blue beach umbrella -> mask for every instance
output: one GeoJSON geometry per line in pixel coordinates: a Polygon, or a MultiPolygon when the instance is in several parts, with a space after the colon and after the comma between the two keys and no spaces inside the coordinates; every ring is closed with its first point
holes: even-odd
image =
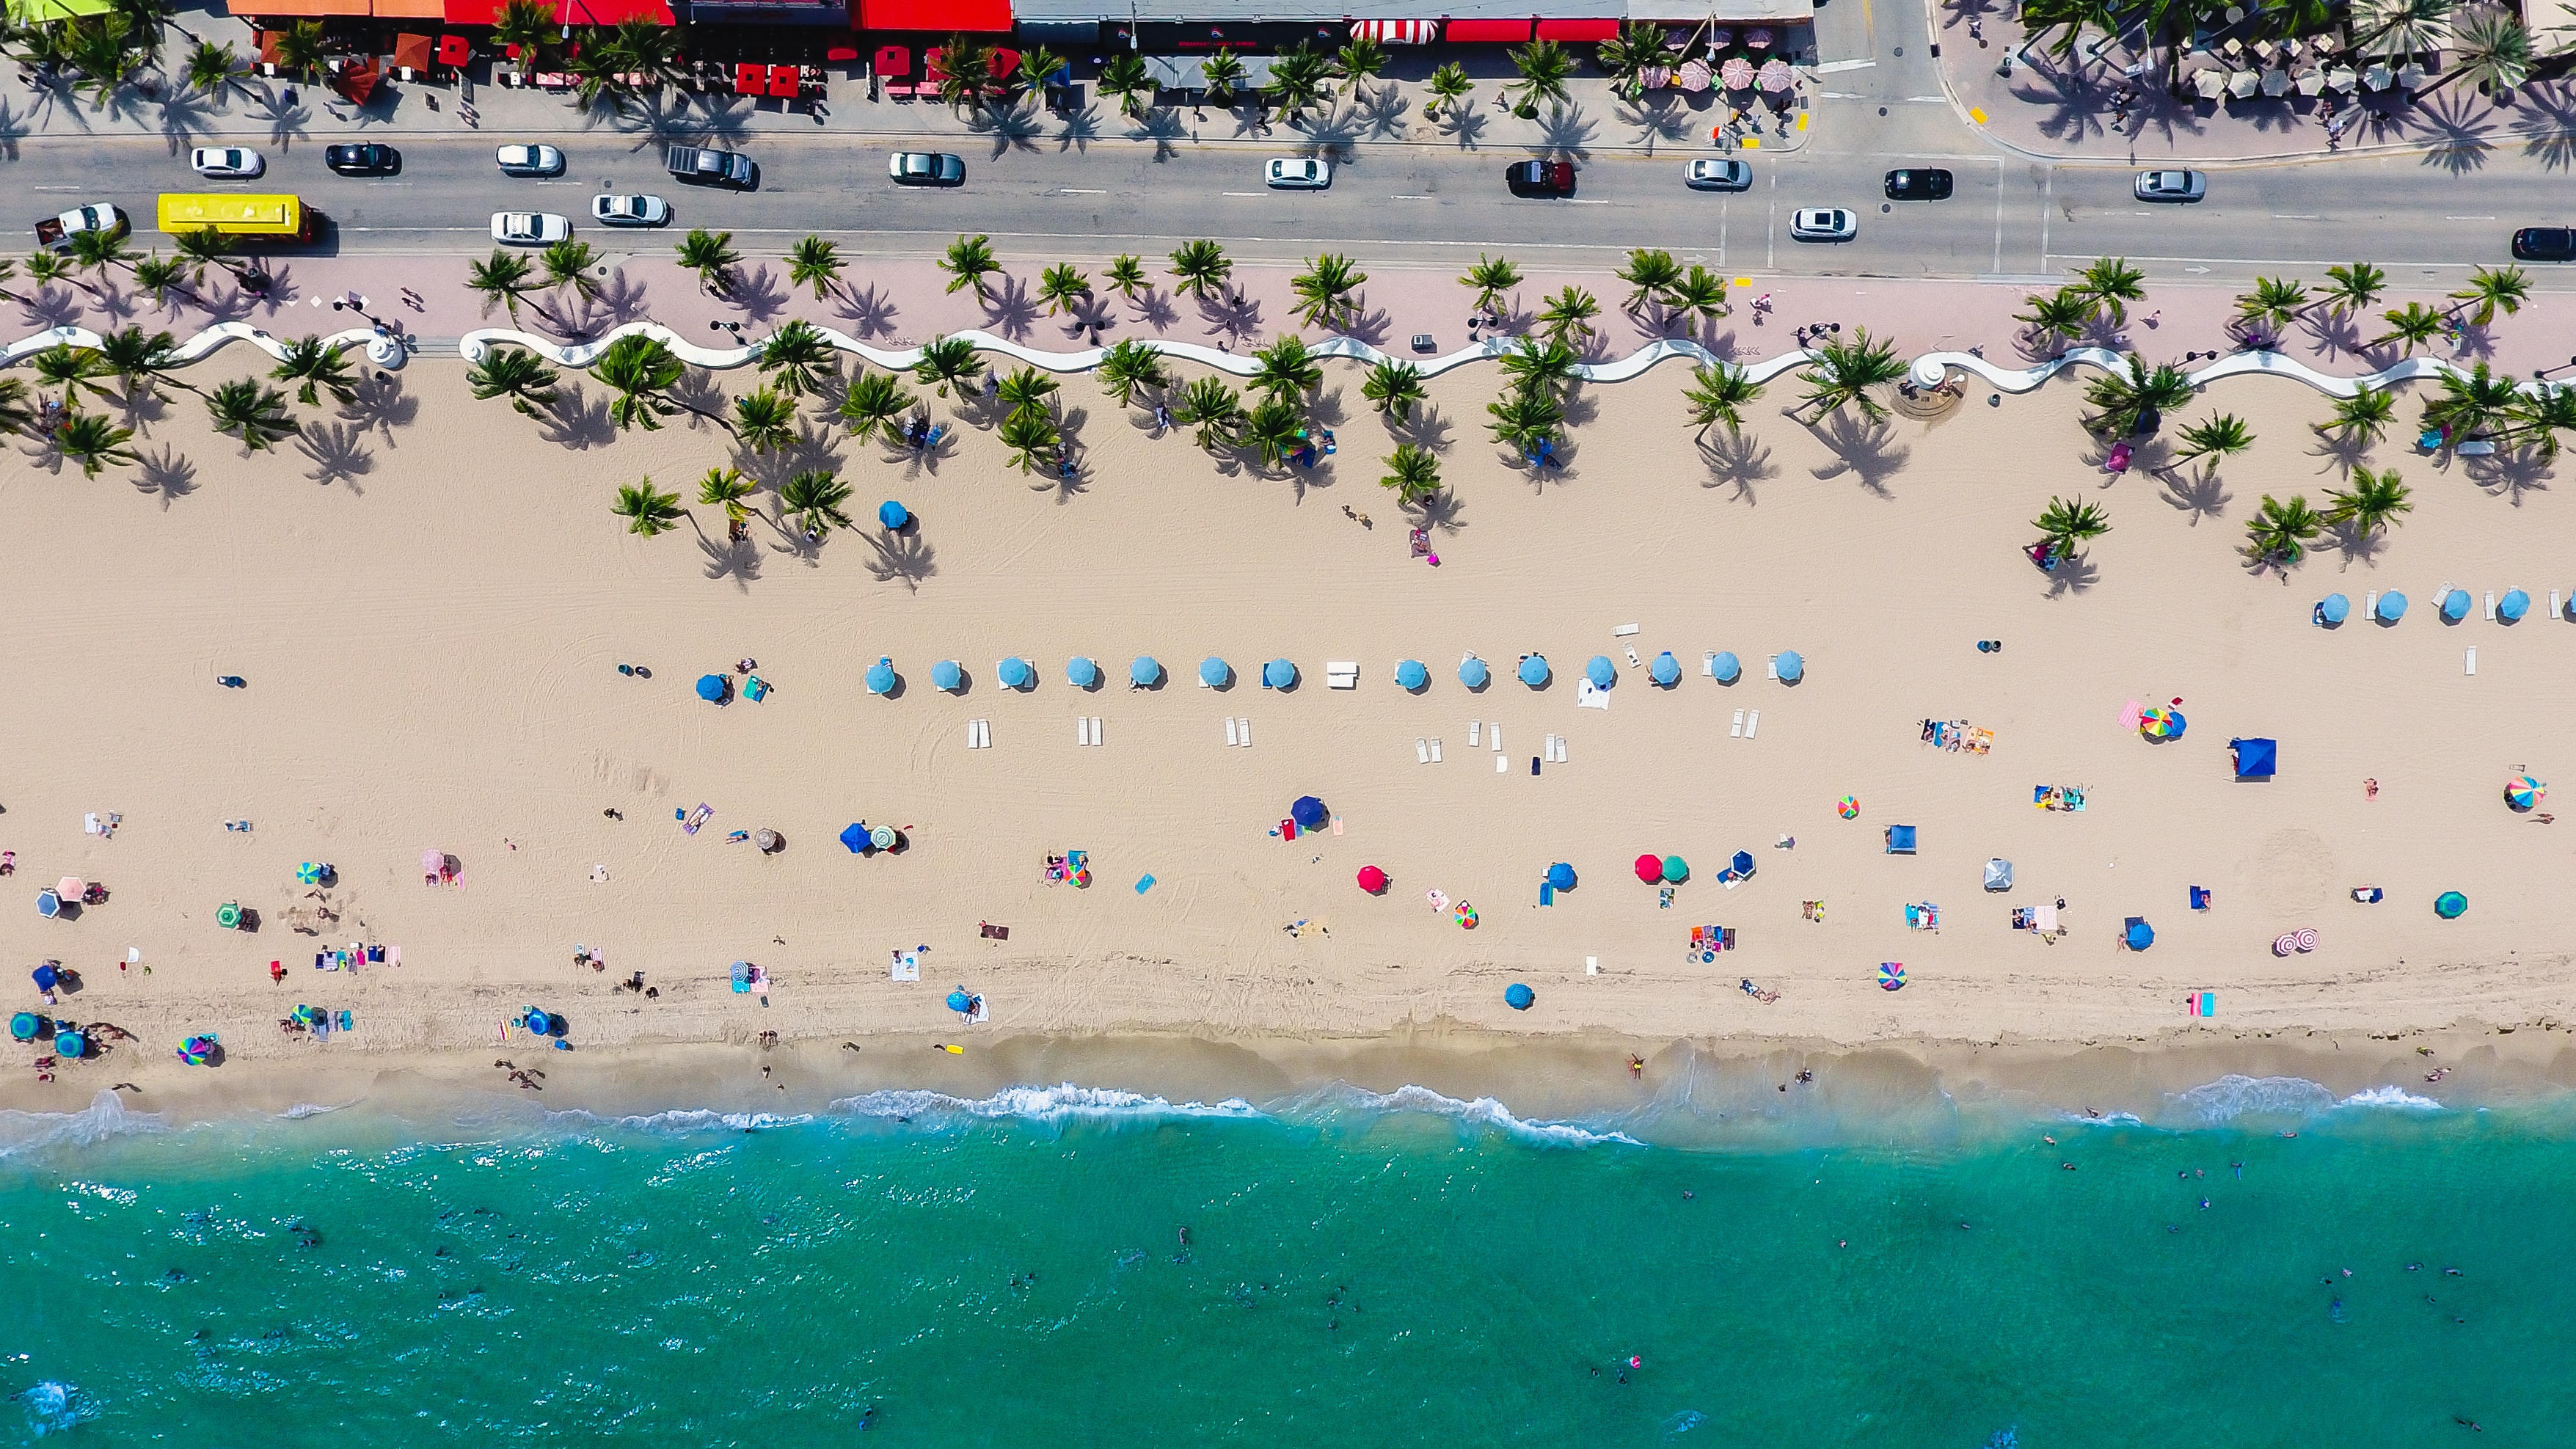
{"type": "Polygon", "coordinates": [[[1585,671],[1586,678],[1595,688],[1606,689],[1614,686],[1616,678],[1615,666],[1607,656],[1595,655],[1586,663],[1585,671]]]}
{"type": "Polygon", "coordinates": [[[876,513],[881,527],[890,530],[899,530],[907,524],[911,517],[904,504],[894,500],[883,501],[876,513]]]}
{"type": "Polygon", "coordinates": [[[944,1001],[949,1010],[962,1013],[969,1012],[972,1007],[972,997],[962,989],[950,992],[944,1001]]]}
{"type": "Polygon", "coordinates": [[[1297,682],[1297,670],[1292,662],[1284,658],[1271,660],[1264,666],[1263,681],[1265,686],[1274,689],[1287,689],[1297,682]]]}
{"type": "Polygon", "coordinates": [[[2151,926],[2143,917],[2129,917],[2124,924],[2124,942],[2130,950],[2144,950],[2151,946],[2156,938],[2151,926]]]}
{"type": "Polygon", "coordinates": [[[1461,684],[1472,690],[1484,688],[1489,681],[1489,668],[1482,659],[1470,657],[1462,661],[1457,674],[1461,684]]]}
{"type": "Polygon", "coordinates": [[[1777,667],[1780,679],[1784,682],[1795,682],[1803,676],[1803,659],[1796,651],[1783,651],[1777,658],[1777,667]]]}
{"type": "Polygon", "coordinates": [[[2456,891],[2446,891],[2436,899],[2435,908],[2437,915],[2443,919],[2456,919],[2466,911],[2468,902],[2464,894],[2456,891]]]}
{"type": "Polygon", "coordinates": [[[1728,651],[1718,653],[1713,661],[1714,677],[1721,684],[1732,683],[1741,676],[1741,663],[1734,653],[1728,651]]]}
{"type": "Polygon", "coordinates": [[[1209,687],[1221,687],[1227,684],[1232,676],[1230,665],[1220,657],[1210,656],[1202,661],[1197,670],[1197,675],[1201,683],[1209,687]]]}
{"type": "Polygon", "coordinates": [[[889,658],[882,657],[865,672],[864,684],[869,693],[880,695],[889,694],[896,684],[896,675],[889,658]]]}
{"type": "Polygon", "coordinates": [[[1749,851],[1738,850],[1732,857],[1730,863],[1732,869],[1739,875],[1750,875],[1755,870],[1755,859],[1749,851]]]}
{"type": "Polygon", "coordinates": [[[62,1057],[69,1059],[79,1059],[88,1055],[90,1048],[87,1038],[79,1032],[65,1031],[57,1034],[53,1042],[53,1050],[62,1057]]]}
{"type": "Polygon", "coordinates": [[[944,691],[956,691],[963,682],[962,670],[954,660],[942,660],[933,666],[930,677],[934,688],[944,691]]]}
{"type": "Polygon", "coordinates": [[[2519,588],[2512,588],[2505,593],[2500,601],[2498,611],[2501,618],[2508,622],[2517,621],[2524,617],[2528,610],[2530,599],[2527,592],[2519,588]]]}
{"type": "Polygon", "coordinates": [[[2344,593],[2336,592],[2326,597],[2319,606],[2319,614],[2328,624],[2340,624],[2349,617],[2351,604],[2349,599],[2344,593]]]}
{"type": "Polygon", "coordinates": [[[1534,993],[1531,988],[1524,984],[1515,982],[1506,988],[1504,998],[1507,1006],[1517,1011],[1526,1011],[1534,1002],[1534,993]]]}
{"type": "Polygon", "coordinates": [[[1014,656],[1003,660],[997,665],[996,674],[997,681],[1005,688],[1016,690],[1027,688],[1033,681],[1033,668],[1025,658],[1014,656]]]}
{"type": "Polygon", "coordinates": [[[2441,615],[2448,621],[2457,622],[2464,618],[2471,604],[2470,597],[2466,590],[2454,589],[2443,596],[2439,606],[2441,615]]]}
{"type": "Polygon", "coordinates": [[[724,676],[711,673],[701,676],[696,685],[696,693],[700,699],[713,703],[722,703],[730,692],[730,681],[724,676]]]}
{"type": "Polygon", "coordinates": [[[898,842],[898,834],[894,828],[886,825],[877,825],[870,828],[869,840],[874,849],[891,851],[898,842]]]}
{"type": "Polygon", "coordinates": [[[1400,662],[1395,671],[1395,678],[1400,688],[1410,691],[1423,689],[1427,684],[1428,675],[1426,667],[1419,661],[1409,659],[1400,662]]]}
{"type": "Polygon", "coordinates": [[[1553,888],[1560,891],[1570,889],[1576,884],[1576,874],[1570,863],[1558,862],[1550,865],[1546,875],[1547,883],[1553,888]]]}
{"type": "Polygon", "coordinates": [[[850,853],[861,853],[868,847],[870,836],[869,829],[865,824],[853,822],[839,834],[839,840],[850,853]]]}
{"type": "Polygon", "coordinates": [[[1656,685],[1668,687],[1678,682],[1681,673],[1679,664],[1670,650],[1659,654],[1650,664],[1650,676],[1656,685]]]}
{"type": "Polygon", "coordinates": [[[1518,678],[1526,685],[1535,688],[1546,684],[1551,676],[1549,667],[1543,656],[1534,654],[1522,659],[1518,669],[1518,678]]]}
{"type": "Polygon", "coordinates": [[[1298,797],[1292,805],[1290,818],[1302,829],[1313,829],[1323,824],[1327,817],[1326,807],[1320,799],[1310,795],[1298,797]]]}
{"type": "Polygon", "coordinates": [[[49,888],[40,891],[37,897],[37,908],[41,917],[49,919],[58,917],[61,909],[60,899],[56,892],[49,888]]]}
{"type": "Polygon", "coordinates": [[[1066,680],[1075,687],[1088,690],[1097,684],[1100,672],[1095,662],[1087,656],[1077,656],[1068,661],[1066,668],[1066,680]]]}
{"type": "Polygon", "coordinates": [[[1688,880],[1689,868],[1686,861],[1677,855],[1668,855],[1662,858],[1660,873],[1663,884],[1678,884],[1688,880]]]}
{"type": "Polygon", "coordinates": [[[2393,623],[2402,618],[2408,606],[2408,600],[2403,592],[2391,591],[2381,595],[2376,611],[2378,618],[2384,622],[2393,623]]]}
{"type": "Polygon", "coordinates": [[[1138,656],[1131,665],[1130,675],[1132,683],[1140,687],[1150,687],[1162,678],[1163,670],[1159,662],[1151,656],[1138,656]]]}

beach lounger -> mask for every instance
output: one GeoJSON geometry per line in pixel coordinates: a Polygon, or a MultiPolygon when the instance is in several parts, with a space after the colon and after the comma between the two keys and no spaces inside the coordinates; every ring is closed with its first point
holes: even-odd
{"type": "Polygon", "coordinates": [[[2559,591],[2553,589],[2548,595],[2547,604],[2548,612],[2547,617],[2554,619],[2561,618],[2561,596],[2559,591]]]}
{"type": "MultiPolygon", "coordinates": [[[[1239,747],[1249,747],[1251,743],[1248,717],[1237,717],[1237,727],[1239,738],[1239,747]]],[[[1098,720],[1095,720],[1095,743],[1097,743],[1098,720]]]]}
{"type": "Polygon", "coordinates": [[[1498,753],[1494,756],[1495,766],[1498,773],[1506,772],[1509,767],[1509,757],[1498,753]]]}
{"type": "Polygon", "coordinates": [[[1430,756],[1427,739],[1423,737],[1417,737],[1416,743],[1417,759],[1418,764],[1430,764],[1430,756]]]}
{"type": "Polygon", "coordinates": [[[1499,722],[1489,722],[1487,726],[1487,738],[1489,747],[1499,753],[1503,748],[1499,722]]]}
{"type": "Polygon", "coordinates": [[[1225,742],[1228,747],[1235,747],[1239,745],[1239,734],[1235,717],[1228,716],[1223,719],[1225,742]]]}
{"type": "Polygon", "coordinates": [[[2497,622],[2498,595],[2494,590],[2484,592],[2484,621],[2489,622],[2497,622]]]}
{"type": "Polygon", "coordinates": [[[1748,741],[1754,739],[1758,728],[1760,710],[1752,710],[1747,714],[1743,736],[1748,741]]]}
{"type": "Polygon", "coordinates": [[[1745,711],[1741,709],[1736,709],[1734,714],[1729,733],[1731,738],[1741,738],[1743,733],[1743,723],[1745,711]]]}
{"type": "Polygon", "coordinates": [[[1614,627],[1613,632],[1614,637],[1624,637],[1633,636],[1640,632],[1640,625],[1635,623],[1622,624],[1614,627]]]}
{"type": "Polygon", "coordinates": [[[1329,689],[1355,689],[1358,683],[1360,666],[1356,661],[1326,661],[1326,678],[1329,689]]]}
{"type": "Polygon", "coordinates": [[[1767,665],[1767,677],[1771,680],[1776,682],[1780,678],[1777,660],[1778,656],[1774,654],[1769,657],[1767,665]]]}
{"type": "Polygon", "coordinates": [[[712,815],[712,807],[702,801],[682,822],[683,832],[692,835],[696,834],[712,815]]]}
{"type": "Polygon", "coordinates": [[[2464,674],[2474,676],[2477,672],[2477,649],[2473,646],[2466,648],[2464,659],[2464,674]]]}
{"type": "Polygon", "coordinates": [[[2366,595],[2362,611],[2362,618],[2374,621],[2377,617],[2377,606],[2379,595],[2377,591],[2370,591],[2366,595]]]}
{"type": "Polygon", "coordinates": [[[1715,651],[1704,652],[1701,674],[1705,677],[1714,678],[1716,655],[1715,651]]]}
{"type": "Polygon", "coordinates": [[[1469,727],[1468,737],[1471,748],[1481,746],[1482,725],[1481,721],[1471,720],[1469,727]]]}
{"type": "Polygon", "coordinates": [[[1642,661],[1634,646],[1630,646],[1624,651],[1630,668],[1641,667],[1642,661]]]}
{"type": "Polygon", "coordinates": [[[2491,439],[2468,439],[2460,442],[2452,449],[2456,457],[2484,457],[2494,455],[2497,451],[2497,443],[2491,439]]]}

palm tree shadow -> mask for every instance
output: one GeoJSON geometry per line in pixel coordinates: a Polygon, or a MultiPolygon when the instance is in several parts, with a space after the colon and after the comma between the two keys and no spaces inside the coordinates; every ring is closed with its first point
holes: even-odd
{"type": "Polygon", "coordinates": [[[291,104],[284,103],[278,92],[263,92],[248,109],[251,120],[267,126],[270,142],[282,151],[290,150],[294,140],[304,136],[312,113],[301,101],[291,104]]]}
{"type": "Polygon", "coordinates": [[[2491,495],[2503,498],[2516,507],[2523,506],[2527,494],[2547,490],[2551,461],[2536,447],[2524,446],[2467,465],[2468,477],[2480,488],[2491,495]]]}
{"type": "Polygon", "coordinates": [[[17,114],[5,99],[0,99],[0,160],[13,162],[20,159],[20,144],[32,131],[25,118],[17,114]]]}
{"type": "Polygon", "coordinates": [[[1167,330],[1177,322],[1178,314],[1173,295],[1150,285],[1145,288],[1142,299],[1131,299],[1130,303],[1136,310],[1138,319],[1151,329],[1157,331],[1167,330]]]}
{"type": "Polygon", "coordinates": [[[593,400],[580,382],[572,382],[559,389],[554,404],[542,412],[541,432],[547,442],[578,451],[607,446],[619,435],[611,414],[611,396],[604,392],[593,400]]]}
{"type": "Polygon", "coordinates": [[[714,419],[722,417],[729,405],[729,401],[711,372],[690,368],[667,392],[667,397],[685,410],[685,426],[693,431],[713,423],[714,419]]]}
{"type": "Polygon", "coordinates": [[[1452,425],[1436,404],[1417,403],[1403,422],[1396,422],[1390,415],[1387,429],[1400,442],[1410,442],[1434,452],[1444,451],[1449,444],[1452,425]]]}
{"type": "Polygon", "coordinates": [[[2357,432],[2338,429],[2316,433],[2316,444],[2309,449],[2310,454],[2325,460],[2319,471],[2334,469],[2346,477],[2369,456],[2372,445],[2365,435],[2357,432]]]}
{"type": "Polygon", "coordinates": [[[2086,554],[2078,554],[2059,563],[2047,576],[2047,598],[2058,598],[2083,591],[2099,581],[2099,570],[2086,554]]]}
{"type": "Polygon", "coordinates": [[[2347,521],[2330,526],[2333,545],[2343,556],[2343,566],[2346,571],[2357,565],[2374,565],[2390,539],[2385,528],[2363,532],[2357,522],[2347,521]]]}
{"type": "Polygon", "coordinates": [[[936,446],[918,449],[906,448],[900,450],[889,447],[882,456],[889,462],[902,461],[906,464],[904,476],[908,482],[925,476],[937,477],[939,462],[957,446],[953,426],[936,446]]]}
{"type": "Polygon", "coordinates": [[[2337,309],[2307,313],[2301,320],[2312,341],[2329,358],[2345,355],[2360,356],[2369,345],[2360,332],[2357,316],[2349,311],[2337,309]]]}
{"type": "Polygon", "coordinates": [[[2186,523],[2195,527],[2202,518],[2220,518],[2232,497],[2214,468],[2200,466],[2193,469],[2188,479],[2179,476],[2175,470],[2163,469],[2157,475],[2162,486],[2159,496],[2171,506],[2189,515],[2186,523]]]}
{"type": "Polygon", "coordinates": [[[1360,125],[1371,137],[1381,139],[1400,134],[1405,125],[1405,115],[1411,106],[1393,81],[1372,92],[1364,92],[1357,97],[1351,113],[1353,121],[1360,125]]]}
{"type": "Polygon", "coordinates": [[[164,138],[173,157],[183,154],[204,129],[208,116],[204,98],[192,90],[167,89],[158,104],[157,130],[164,138]]]}
{"type": "Polygon", "coordinates": [[[1570,105],[1553,105],[1544,121],[1540,122],[1538,148],[1544,153],[1555,154],[1568,161],[1587,161],[1597,126],[1578,103],[1570,105]]]}
{"type": "Polygon", "coordinates": [[[918,534],[888,534],[880,533],[860,535],[872,553],[864,566],[879,583],[901,582],[909,591],[917,591],[921,584],[936,574],[935,552],[929,543],[918,534]]]}
{"type": "Polygon", "coordinates": [[[737,272],[725,294],[725,300],[742,311],[747,322],[764,325],[783,313],[789,301],[778,274],[764,262],[746,275],[737,272]]]}
{"type": "Polygon", "coordinates": [[[305,475],[316,484],[327,486],[335,482],[348,484],[352,493],[363,493],[356,481],[373,470],[373,455],[365,446],[366,430],[356,425],[332,422],[304,425],[296,436],[295,449],[315,467],[305,475]]]}
{"type": "Polygon", "coordinates": [[[1063,115],[1058,140],[1058,152],[1069,150],[1086,152],[1089,143],[1100,138],[1101,121],[1096,104],[1087,100],[1082,110],[1063,115]]]}
{"type": "Polygon", "coordinates": [[[339,417],[381,434],[387,448],[395,447],[395,429],[411,425],[419,413],[420,402],[406,393],[398,375],[379,372],[362,376],[353,387],[353,398],[338,409],[339,417]]]}
{"type": "Polygon", "coordinates": [[[168,397],[156,391],[139,391],[118,400],[118,411],[126,425],[132,427],[139,433],[149,435],[152,425],[166,419],[170,410],[168,397]]]}
{"type": "Polygon", "coordinates": [[[134,485],[140,492],[157,495],[165,511],[178,499],[193,493],[199,486],[195,464],[166,444],[158,455],[147,453],[138,455],[134,485]]]}
{"type": "Polygon", "coordinates": [[[1014,341],[1025,340],[1040,316],[1040,305],[1024,280],[1005,274],[996,287],[982,296],[980,302],[986,327],[1014,341]]]}
{"type": "Polygon", "coordinates": [[[1887,420],[1869,421],[1840,409],[1811,430],[1835,457],[1836,461],[1810,471],[1821,481],[1848,474],[1867,491],[1881,498],[1893,497],[1887,482],[1900,472],[1910,457],[1911,448],[1900,443],[1891,424],[1887,420]]]}
{"type": "Polygon", "coordinates": [[[21,300],[21,311],[28,325],[45,329],[76,325],[88,312],[91,299],[88,294],[78,288],[46,285],[21,300]]]}
{"type": "Polygon", "coordinates": [[[1759,503],[1754,485],[1777,476],[1779,470],[1772,460],[1772,450],[1754,434],[1717,427],[1712,429],[1697,447],[1711,475],[1702,486],[1712,488],[1732,485],[1735,498],[1750,504],[1759,503]]]}
{"type": "Polygon", "coordinates": [[[981,133],[990,135],[992,143],[989,159],[997,160],[1012,151],[1034,151],[1040,134],[1041,118],[1036,109],[1024,99],[1004,108],[983,107],[965,122],[969,134],[981,133]]]}
{"type": "Polygon", "coordinates": [[[1178,144],[1188,138],[1187,125],[1175,111],[1158,107],[1149,110],[1145,117],[1131,125],[1127,134],[1131,140],[1150,140],[1154,146],[1153,160],[1158,163],[1167,161],[1176,154],[1178,144]]]}
{"type": "Polygon", "coordinates": [[[1399,510],[1409,519],[1409,525],[1446,536],[1454,535],[1468,525],[1463,520],[1463,500],[1452,490],[1444,488],[1426,497],[1410,503],[1399,503],[1399,510]]]}
{"type": "Polygon", "coordinates": [[[844,291],[835,310],[836,317],[851,324],[849,330],[862,340],[892,335],[900,308],[894,295],[880,284],[872,283],[862,291],[844,291]]]}
{"type": "Polygon", "coordinates": [[[1691,139],[1695,118],[1686,107],[1622,98],[1619,104],[1619,120],[1635,130],[1635,144],[1642,144],[1649,155],[1653,154],[1657,143],[1681,143],[1691,139]]]}
{"type": "Polygon", "coordinates": [[[2036,110],[2045,107],[2045,113],[2037,114],[2035,125],[2042,135],[2060,143],[2089,141],[2103,135],[2102,115],[2106,109],[2099,89],[2077,73],[2033,67],[2030,72],[2034,80],[2010,86],[2012,96],[2036,110]]]}
{"type": "Polygon", "coordinates": [[[749,584],[758,580],[764,565],[759,549],[747,536],[738,540],[729,537],[720,538],[702,533],[697,540],[703,557],[703,576],[711,581],[731,578],[740,590],[747,590],[749,584]]]}
{"type": "Polygon", "coordinates": [[[1199,311],[1208,335],[1223,338],[1228,346],[1244,343],[1258,337],[1262,329],[1261,302],[1242,293],[1229,293],[1218,299],[1203,298],[1199,299],[1199,311]]]}
{"type": "Polygon", "coordinates": [[[2419,94],[2415,113],[2434,134],[2423,154],[2420,165],[2441,170],[2455,177],[2483,169],[2495,146],[2479,133],[2468,105],[2456,92],[2449,92],[2438,102],[2427,105],[2419,94]]]}
{"type": "Polygon", "coordinates": [[[785,446],[768,452],[756,452],[735,443],[728,464],[762,487],[778,489],[797,473],[811,471],[840,473],[844,460],[842,446],[845,435],[836,429],[823,428],[810,418],[799,418],[797,437],[785,446]]]}
{"type": "Polygon", "coordinates": [[[2564,171],[2576,164],[2576,106],[2567,98],[2540,88],[2531,88],[2520,94],[2535,107],[2537,114],[2517,121],[2513,129],[2526,137],[2522,154],[2541,164],[2545,171],[2564,171]]]}
{"type": "Polygon", "coordinates": [[[1460,150],[1469,151],[1479,149],[1484,132],[1490,123],[1490,116],[1476,106],[1471,97],[1455,105],[1445,105],[1435,126],[1451,136],[1460,150]]]}

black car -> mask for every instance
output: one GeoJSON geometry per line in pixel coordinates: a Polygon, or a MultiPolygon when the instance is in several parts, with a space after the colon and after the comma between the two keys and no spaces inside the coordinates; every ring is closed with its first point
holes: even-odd
{"type": "Polygon", "coordinates": [[[324,150],[324,161],[327,168],[341,175],[371,175],[395,173],[400,168],[400,154],[395,148],[378,143],[330,144],[324,150]]]}
{"type": "Polygon", "coordinates": [[[1506,184],[1511,193],[1516,196],[1562,197],[1571,195],[1575,188],[1575,171],[1572,163],[1563,161],[1528,160],[1513,163],[1506,168],[1506,184]]]}
{"type": "Polygon", "coordinates": [[[1943,169],[1900,169],[1887,172],[1884,183],[1884,194],[1891,201],[1935,201],[1949,198],[1953,191],[1953,173],[1943,169]]]}
{"type": "Polygon", "coordinates": [[[2512,236],[2511,253],[2516,260],[2562,262],[2576,260],[2576,229],[2561,227],[2534,227],[2517,230],[2512,236]]]}

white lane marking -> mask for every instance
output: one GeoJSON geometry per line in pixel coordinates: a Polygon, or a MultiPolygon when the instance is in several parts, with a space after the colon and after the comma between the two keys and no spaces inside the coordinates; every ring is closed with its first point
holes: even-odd
{"type": "Polygon", "coordinates": [[[1430,195],[1398,194],[1388,197],[1394,200],[1422,200],[1427,201],[1436,199],[1430,195]]]}
{"type": "Polygon", "coordinates": [[[1093,195],[1108,194],[1105,189],[1092,189],[1058,188],[1057,195],[1093,195]]]}
{"type": "Polygon", "coordinates": [[[1919,95],[1904,98],[1906,103],[1930,104],[1946,104],[1948,97],[1941,95],[1919,95]]]}
{"type": "Polygon", "coordinates": [[[1825,74],[1874,67],[1879,63],[1875,58],[1826,62],[1812,67],[1816,74],[1825,74]]]}
{"type": "Polygon", "coordinates": [[[1223,197],[1242,198],[1254,198],[1263,196],[1269,193],[1229,192],[1220,193],[1223,197]]]}
{"type": "Polygon", "coordinates": [[[1581,199],[1569,198],[1567,204],[1602,205],[1611,204],[1607,200],[1597,199],[1581,199]]]}
{"type": "Polygon", "coordinates": [[[2445,221],[2493,221],[2498,219],[2494,216],[2445,216],[2445,221]]]}
{"type": "Polygon", "coordinates": [[[1850,93],[1831,91],[1817,92],[1819,99],[1863,99],[1862,95],[1858,93],[1850,93]]]}
{"type": "MultiPolygon", "coordinates": [[[[2192,258],[2130,254],[2128,260],[2134,262],[2185,263],[2189,264],[2212,263],[2235,266],[2278,266],[2291,267],[2317,265],[2316,258],[2287,259],[2278,258],[2210,257],[2192,258]]],[[[2463,269],[2481,265],[2470,261],[2446,262],[2421,262],[2400,261],[2383,264],[2390,267],[2410,267],[2463,269]]],[[[2095,253],[2063,254],[2046,254],[2045,260],[2062,255],[2071,260],[2092,261],[2095,253]]]]}
{"type": "Polygon", "coordinates": [[[2314,214],[2295,215],[2291,214],[2273,214],[2272,219],[2295,220],[2319,220],[2321,216],[2314,214]]]}

